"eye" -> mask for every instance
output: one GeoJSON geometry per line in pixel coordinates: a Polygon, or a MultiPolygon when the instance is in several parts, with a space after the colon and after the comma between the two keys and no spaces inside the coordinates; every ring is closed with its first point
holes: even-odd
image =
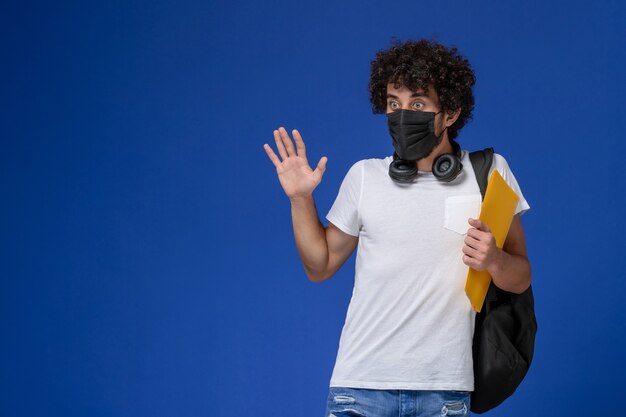
{"type": "Polygon", "coordinates": [[[420,102],[416,102],[412,105],[417,109],[421,109],[420,110],[424,107],[424,104],[420,102]]]}
{"type": "Polygon", "coordinates": [[[389,103],[389,107],[392,109],[396,109],[398,104],[396,101],[392,101],[390,102],[389,103]]]}

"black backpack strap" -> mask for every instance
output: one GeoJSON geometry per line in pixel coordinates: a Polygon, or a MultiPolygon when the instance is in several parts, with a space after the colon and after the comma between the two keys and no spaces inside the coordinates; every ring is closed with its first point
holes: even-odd
{"type": "Polygon", "coordinates": [[[469,155],[474,171],[483,199],[484,199],[488,181],[488,176],[493,160],[494,149],[491,147],[482,150],[471,152],[469,155]]]}

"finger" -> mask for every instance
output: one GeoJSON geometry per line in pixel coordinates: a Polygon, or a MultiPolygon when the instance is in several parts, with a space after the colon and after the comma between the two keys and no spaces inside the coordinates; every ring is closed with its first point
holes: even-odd
{"type": "Polygon", "coordinates": [[[277,168],[280,166],[281,162],[272,149],[268,144],[264,144],[264,148],[268,156],[273,163],[277,168]]]}
{"type": "Polygon", "coordinates": [[[306,159],[306,148],[303,140],[298,130],[294,129],[292,132],[296,145],[297,155],[306,159]]]}
{"type": "Polygon", "coordinates": [[[329,160],[325,156],[320,159],[314,173],[317,177],[320,181],[326,169],[327,160],[329,160]]]}
{"type": "Polygon", "coordinates": [[[476,258],[479,254],[479,251],[467,245],[464,245],[463,249],[462,247],[462,252],[466,255],[472,258],[476,258]]]}
{"type": "Polygon", "coordinates": [[[465,264],[471,267],[475,266],[476,264],[475,260],[474,260],[470,257],[467,255],[463,255],[463,257],[462,259],[464,264],[465,264]]]}
{"type": "Polygon", "coordinates": [[[467,236],[471,237],[477,240],[480,240],[482,237],[484,232],[481,231],[475,228],[469,228],[467,232],[467,236]]]}
{"type": "Polygon", "coordinates": [[[463,260],[464,264],[477,271],[479,271],[483,270],[481,267],[479,262],[472,258],[467,255],[463,255],[463,260]]]}
{"type": "Polygon", "coordinates": [[[469,218],[468,221],[470,224],[471,225],[477,229],[487,232],[490,232],[490,230],[488,226],[483,222],[479,219],[477,219],[469,218]]]}
{"type": "Polygon", "coordinates": [[[280,136],[286,148],[287,154],[290,156],[295,156],[296,152],[293,143],[290,138],[288,133],[287,132],[284,128],[285,127],[281,127],[280,129],[279,127],[280,136]]]}
{"type": "Polygon", "coordinates": [[[480,241],[472,237],[468,236],[469,237],[466,237],[464,241],[465,245],[474,249],[478,249],[480,244],[480,241]]]}
{"type": "Polygon", "coordinates": [[[280,134],[278,130],[274,130],[274,137],[277,147],[279,153],[282,159],[284,160],[288,158],[288,155],[280,136],[280,134]]]}

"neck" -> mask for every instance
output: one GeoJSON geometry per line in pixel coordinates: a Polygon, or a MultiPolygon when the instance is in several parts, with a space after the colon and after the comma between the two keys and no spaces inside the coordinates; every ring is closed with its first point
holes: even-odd
{"type": "Polygon", "coordinates": [[[430,155],[417,161],[417,170],[422,171],[431,172],[433,163],[436,158],[441,155],[445,153],[454,153],[454,149],[448,139],[447,131],[445,131],[444,136],[440,144],[435,148],[433,150],[430,155]]]}

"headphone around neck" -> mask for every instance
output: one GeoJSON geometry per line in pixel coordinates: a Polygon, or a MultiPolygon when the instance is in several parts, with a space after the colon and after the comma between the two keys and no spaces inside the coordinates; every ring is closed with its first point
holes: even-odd
{"type": "MultiPolygon", "coordinates": [[[[432,174],[439,180],[445,182],[449,182],[455,179],[460,173],[463,167],[461,161],[462,154],[460,146],[455,140],[449,140],[455,153],[446,153],[439,156],[433,161],[432,174]]],[[[389,176],[395,181],[402,183],[408,183],[413,181],[418,175],[416,161],[412,161],[399,159],[397,153],[394,152],[393,159],[389,166],[389,176]]]]}

